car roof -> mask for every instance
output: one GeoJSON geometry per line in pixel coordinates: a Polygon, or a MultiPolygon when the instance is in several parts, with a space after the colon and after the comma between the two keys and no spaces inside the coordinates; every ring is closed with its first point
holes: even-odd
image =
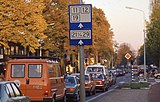
{"type": "Polygon", "coordinates": [[[100,64],[95,64],[93,65],[86,66],[89,67],[106,67],[100,64]]]}
{"type": "Polygon", "coordinates": [[[104,74],[101,72],[90,72],[87,74],[104,74]]]}
{"type": "Polygon", "coordinates": [[[21,63],[25,63],[23,62],[30,63],[38,63],[36,62],[41,63],[58,63],[58,61],[56,61],[45,59],[12,59],[7,62],[12,63],[18,63],[16,62],[21,63]]]}
{"type": "Polygon", "coordinates": [[[15,83],[12,81],[0,81],[0,84],[4,84],[11,83],[15,83]]]}
{"type": "Polygon", "coordinates": [[[68,75],[65,77],[74,77],[75,78],[77,76],[68,75]]]}

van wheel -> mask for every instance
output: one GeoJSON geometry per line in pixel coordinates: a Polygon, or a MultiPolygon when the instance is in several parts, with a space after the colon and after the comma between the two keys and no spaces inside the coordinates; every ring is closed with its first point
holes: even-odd
{"type": "Polygon", "coordinates": [[[62,100],[62,102],[66,102],[66,94],[65,94],[62,100]]]}
{"type": "Polygon", "coordinates": [[[51,102],[55,102],[55,101],[54,97],[51,101],[51,102]]]}

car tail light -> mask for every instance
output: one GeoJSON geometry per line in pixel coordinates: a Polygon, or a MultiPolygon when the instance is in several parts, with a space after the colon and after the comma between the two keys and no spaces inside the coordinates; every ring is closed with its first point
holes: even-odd
{"type": "Polygon", "coordinates": [[[68,88],[69,93],[70,92],[73,92],[74,90],[74,88],[68,88]]]}
{"type": "Polygon", "coordinates": [[[85,82],[86,87],[89,83],[90,82],[85,82]]]}
{"type": "Polygon", "coordinates": [[[103,81],[98,81],[98,84],[103,84],[103,81]]]}
{"type": "Polygon", "coordinates": [[[49,93],[49,91],[47,90],[45,90],[44,95],[47,97],[49,93]]]}

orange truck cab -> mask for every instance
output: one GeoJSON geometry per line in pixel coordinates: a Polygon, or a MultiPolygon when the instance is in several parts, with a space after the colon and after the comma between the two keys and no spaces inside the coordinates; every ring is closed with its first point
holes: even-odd
{"type": "Polygon", "coordinates": [[[6,70],[5,80],[10,81],[15,81],[20,87],[20,89],[25,96],[29,96],[32,102],[33,101],[46,101],[53,102],[56,100],[61,100],[65,101],[66,100],[65,91],[66,93],[64,77],[63,75],[62,77],[61,70],[59,63],[56,61],[52,61],[44,59],[11,59],[13,60],[9,60],[7,65],[6,70]]]}

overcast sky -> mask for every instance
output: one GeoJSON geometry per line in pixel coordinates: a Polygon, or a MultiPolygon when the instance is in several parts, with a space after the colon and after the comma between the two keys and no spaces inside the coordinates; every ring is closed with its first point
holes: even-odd
{"type": "Polygon", "coordinates": [[[108,20],[110,24],[113,29],[114,34],[114,38],[119,44],[123,43],[127,43],[131,45],[131,46],[134,50],[138,50],[143,43],[144,41],[144,35],[143,31],[144,27],[144,19],[143,12],[136,10],[130,9],[126,9],[126,5],[127,6],[139,9],[145,12],[145,18],[148,22],[150,10],[150,0],[82,0],[87,4],[92,4],[92,6],[97,6],[95,7],[100,8],[105,12],[107,20],[108,20]]]}

